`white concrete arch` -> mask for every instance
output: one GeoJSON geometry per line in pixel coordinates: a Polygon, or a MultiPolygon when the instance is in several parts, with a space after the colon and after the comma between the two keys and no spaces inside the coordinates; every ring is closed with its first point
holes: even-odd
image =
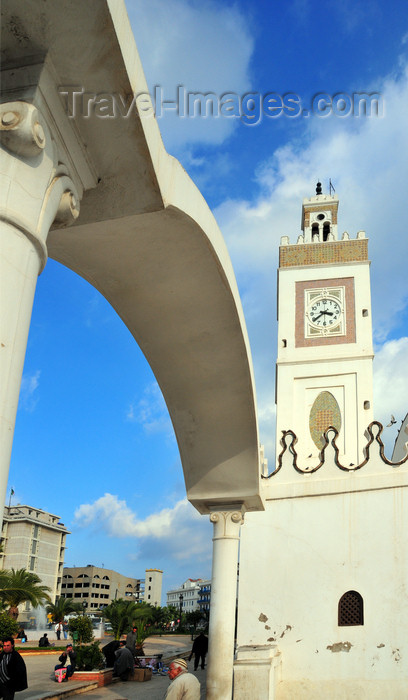
{"type": "Polygon", "coordinates": [[[2,319],[0,360],[2,465],[0,471],[0,499],[4,502],[15,417],[37,275],[41,273],[49,255],[81,275],[99,290],[119,314],[142,349],[163,392],[178,440],[188,498],[201,513],[210,513],[214,528],[214,548],[207,699],[228,700],[232,695],[232,666],[234,646],[235,593],[239,532],[244,511],[263,509],[254,380],[247,332],[233,270],[221,233],[206,203],[179,163],[165,152],[155,118],[149,111],[146,83],[123,1],[119,0],[66,0],[63,4],[52,0],[4,0],[2,7],[2,103],[0,107],[1,171],[2,199],[0,205],[2,252],[0,276],[2,301],[7,298],[7,310],[2,319]],[[135,96],[139,96],[127,118],[123,115],[135,96]]]}
{"type": "MultiPolygon", "coordinates": [[[[45,252],[83,276],[104,295],[120,315],[142,349],[155,374],[165,398],[179,445],[189,500],[202,512],[209,512],[209,505],[239,503],[250,509],[262,508],[259,493],[259,456],[254,384],[250,351],[240,299],[225,243],[207,204],[179,163],[165,152],[155,117],[145,116],[135,104],[130,116],[107,117],[91,110],[87,118],[79,106],[73,117],[68,98],[73,87],[90,95],[121,96],[125,100],[148,91],[123,2],[116,1],[85,3],[74,0],[62,4],[46,2],[41,13],[37,2],[5,1],[2,39],[5,101],[9,95],[35,105],[53,142],[54,172],[59,168],[70,175],[77,216],[80,202],[80,213],[69,230],[65,229],[66,217],[58,214],[48,237],[43,222],[55,215],[41,213],[30,235],[41,251],[40,270],[45,252]]],[[[18,214],[6,210],[5,219],[15,220],[18,214]]],[[[32,174],[32,169],[18,175],[24,179],[32,174]]]]}

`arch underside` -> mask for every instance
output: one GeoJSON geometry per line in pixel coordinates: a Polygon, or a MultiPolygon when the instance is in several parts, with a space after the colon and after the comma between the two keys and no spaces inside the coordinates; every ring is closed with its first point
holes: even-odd
{"type": "Polygon", "coordinates": [[[219,503],[243,503],[248,510],[259,509],[258,482],[258,445],[254,390],[246,340],[227,276],[205,234],[195,222],[177,209],[170,207],[162,211],[134,216],[51,232],[48,241],[50,255],[82,276],[101,292],[121,317],[144,353],[162,390],[172,420],[180,451],[188,499],[202,512],[219,503]]]}

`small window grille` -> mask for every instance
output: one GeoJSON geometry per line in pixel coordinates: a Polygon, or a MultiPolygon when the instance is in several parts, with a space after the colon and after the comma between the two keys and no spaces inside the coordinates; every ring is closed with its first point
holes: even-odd
{"type": "Polygon", "coordinates": [[[355,626],[364,624],[363,603],[363,599],[359,593],[355,591],[348,591],[340,599],[338,607],[338,626],[355,626]]]}

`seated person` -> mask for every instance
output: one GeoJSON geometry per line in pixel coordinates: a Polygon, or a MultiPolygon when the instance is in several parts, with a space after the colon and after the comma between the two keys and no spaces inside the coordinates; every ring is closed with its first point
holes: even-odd
{"type": "Polygon", "coordinates": [[[122,681],[126,681],[133,676],[134,670],[134,659],[132,653],[126,645],[126,640],[121,640],[119,648],[115,653],[115,657],[114,670],[113,675],[119,677],[122,681]]]}
{"type": "Polygon", "coordinates": [[[61,654],[59,658],[60,663],[55,666],[55,670],[57,670],[65,667],[67,661],[69,661],[67,667],[67,671],[65,681],[68,681],[68,678],[72,676],[75,670],[76,662],[76,653],[73,649],[72,644],[67,644],[66,651],[61,654]]]}
{"type": "Polygon", "coordinates": [[[43,637],[40,638],[39,643],[39,647],[45,647],[50,646],[50,643],[47,636],[47,633],[44,633],[43,637]]]}
{"type": "Polygon", "coordinates": [[[24,627],[20,627],[17,634],[17,639],[21,639],[23,642],[27,641],[27,636],[23,628],[24,627]]]}

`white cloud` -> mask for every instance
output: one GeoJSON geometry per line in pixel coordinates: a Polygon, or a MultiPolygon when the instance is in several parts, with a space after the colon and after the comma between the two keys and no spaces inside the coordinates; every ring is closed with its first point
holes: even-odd
{"type": "Polygon", "coordinates": [[[143,426],[144,431],[149,434],[165,433],[168,438],[174,438],[174,433],[167,407],[160,389],[157,383],[153,382],[143,390],[143,397],[129,404],[126,415],[126,419],[131,422],[135,422],[143,426]]]}
{"type": "Polygon", "coordinates": [[[205,560],[209,560],[211,555],[211,545],[210,526],[208,518],[200,515],[186,499],[179,500],[172,508],[165,508],[142,519],[138,518],[136,513],[129,508],[125,500],[121,500],[115,495],[107,493],[91,504],[82,504],[75,512],[75,524],[81,528],[96,528],[104,530],[109,537],[116,538],[136,538],[139,549],[139,556],[146,555],[154,549],[155,557],[159,558],[163,552],[179,561],[187,560],[198,553],[205,560]]]}
{"type": "Polygon", "coordinates": [[[386,454],[390,456],[401,423],[408,411],[408,336],[386,342],[376,354],[374,362],[374,418],[382,423],[384,427],[382,438],[386,446],[386,454]],[[395,416],[396,422],[395,426],[386,427],[390,422],[391,415],[395,416]]]}
{"type": "Polygon", "coordinates": [[[28,412],[32,412],[34,411],[39,400],[38,394],[36,393],[39,386],[39,382],[41,371],[37,370],[33,375],[23,375],[21,383],[19,402],[19,408],[28,412]]]}
{"type": "MultiPolygon", "coordinates": [[[[235,5],[226,6],[209,0],[195,3],[184,0],[169,0],[165,3],[160,0],[127,0],[127,8],[150,91],[157,85],[162,86],[165,100],[172,101],[176,99],[177,86],[184,86],[187,91],[204,93],[211,92],[220,95],[226,92],[244,93],[250,89],[249,65],[254,43],[247,24],[248,20],[235,5]]],[[[194,142],[218,144],[230,135],[236,125],[236,121],[230,119],[180,118],[174,113],[167,111],[159,123],[165,145],[170,150],[194,142]]]]}

